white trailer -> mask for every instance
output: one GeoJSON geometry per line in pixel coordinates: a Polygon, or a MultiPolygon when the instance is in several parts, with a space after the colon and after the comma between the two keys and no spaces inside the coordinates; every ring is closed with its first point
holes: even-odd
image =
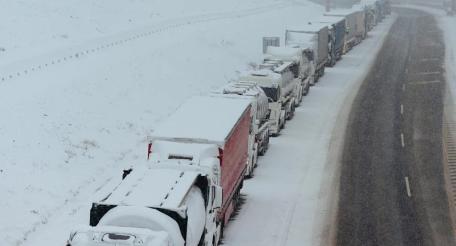
{"type": "MultiPolygon", "coordinates": [[[[295,79],[301,84],[303,96],[307,95],[310,89],[310,85],[314,85],[315,64],[313,60],[313,52],[311,48],[304,48],[282,47],[278,47],[270,46],[266,48],[264,56],[263,63],[280,63],[289,62],[293,64],[290,69],[293,73],[295,79]]],[[[298,97],[299,102],[303,99],[298,97]]]]}
{"type": "Polygon", "coordinates": [[[285,46],[292,47],[307,48],[311,47],[313,51],[313,60],[315,64],[315,70],[314,81],[316,82],[324,75],[325,67],[328,62],[329,58],[329,47],[330,43],[329,36],[329,30],[327,25],[323,23],[313,23],[309,22],[298,27],[292,28],[287,28],[285,34],[285,46]]]}
{"type": "Polygon", "coordinates": [[[270,66],[269,69],[261,69],[247,72],[239,78],[239,82],[253,82],[258,84],[265,93],[268,98],[269,106],[269,115],[268,113],[269,129],[270,135],[277,136],[285,125],[286,119],[291,119],[292,118],[295,106],[295,99],[294,94],[296,90],[296,85],[295,80],[283,79],[282,75],[272,70],[277,65],[273,64],[262,64],[265,66],[270,66]]]}
{"type": "Polygon", "coordinates": [[[245,99],[251,101],[251,126],[249,140],[249,156],[247,166],[246,177],[253,178],[254,169],[257,165],[258,161],[258,157],[265,154],[269,146],[269,120],[268,122],[269,107],[268,98],[262,89],[254,82],[244,82],[239,81],[235,82],[232,82],[217,90],[213,91],[212,95],[230,98],[234,100],[245,99]]]}
{"type": "Polygon", "coordinates": [[[365,22],[366,30],[367,32],[372,30],[374,26],[378,24],[380,21],[379,14],[379,10],[376,4],[377,0],[362,0],[357,4],[353,5],[352,9],[356,9],[363,10],[365,13],[365,22]]]}

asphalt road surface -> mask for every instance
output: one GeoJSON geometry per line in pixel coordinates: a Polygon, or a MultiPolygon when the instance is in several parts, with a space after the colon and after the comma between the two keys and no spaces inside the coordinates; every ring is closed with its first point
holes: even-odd
{"type": "Polygon", "coordinates": [[[415,10],[397,9],[398,18],[391,30],[375,64],[359,92],[352,109],[343,154],[340,185],[337,236],[337,245],[350,246],[363,246],[386,245],[396,246],[407,245],[413,246],[426,245],[446,246],[455,245],[454,237],[449,216],[448,200],[444,185],[443,171],[442,142],[443,99],[445,84],[443,73],[444,47],[442,36],[432,16],[415,10]]]}

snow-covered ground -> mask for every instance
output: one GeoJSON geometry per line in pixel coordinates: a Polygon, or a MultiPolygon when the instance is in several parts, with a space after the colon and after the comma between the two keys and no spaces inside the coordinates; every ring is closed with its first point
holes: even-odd
{"type": "MultiPolygon", "coordinates": [[[[204,93],[235,78],[253,62],[261,59],[261,37],[268,35],[282,36],[286,26],[319,16],[324,12],[323,7],[304,1],[250,0],[217,1],[209,0],[197,0],[190,2],[181,0],[165,1],[125,0],[106,1],[74,0],[61,1],[55,0],[4,1],[0,13],[0,28],[3,32],[0,48],[0,159],[0,245],[63,245],[73,225],[88,223],[90,201],[98,200],[120,181],[120,168],[132,165],[146,157],[145,140],[159,121],[171,113],[190,96],[204,93]]],[[[326,214],[327,203],[335,170],[326,156],[333,146],[331,133],[338,124],[338,112],[344,108],[345,96],[353,94],[380,45],[388,26],[386,23],[378,27],[368,40],[349,54],[335,69],[329,69],[324,79],[312,89],[293,121],[288,124],[283,136],[274,140],[267,157],[261,159],[254,179],[249,181],[245,189],[246,202],[237,218],[227,229],[226,245],[275,245],[279,244],[300,245],[304,242],[317,242],[326,214]]]]}
{"type": "Polygon", "coordinates": [[[444,30],[445,43],[446,55],[446,71],[448,86],[450,87],[453,98],[453,100],[456,96],[456,16],[448,16],[443,14],[440,15],[439,22],[441,26],[442,30],[444,30]]]}

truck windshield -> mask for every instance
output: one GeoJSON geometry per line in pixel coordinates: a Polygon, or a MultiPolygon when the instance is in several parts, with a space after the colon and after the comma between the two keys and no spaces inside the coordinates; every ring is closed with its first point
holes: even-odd
{"type": "Polygon", "coordinates": [[[135,238],[135,236],[126,234],[111,233],[107,233],[103,235],[102,240],[102,241],[109,242],[116,242],[121,241],[124,243],[130,243],[134,242],[135,238]]]}
{"type": "Polygon", "coordinates": [[[261,87],[265,93],[267,97],[271,100],[275,102],[278,100],[279,95],[278,91],[279,92],[278,88],[262,87],[261,87]]]}

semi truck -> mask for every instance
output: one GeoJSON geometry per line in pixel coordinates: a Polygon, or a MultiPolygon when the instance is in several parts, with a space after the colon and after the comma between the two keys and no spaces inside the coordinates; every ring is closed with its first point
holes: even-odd
{"type": "Polygon", "coordinates": [[[261,69],[269,69],[281,75],[281,79],[285,84],[289,84],[294,86],[291,92],[292,103],[292,107],[288,114],[286,114],[286,118],[290,120],[293,116],[294,110],[295,107],[299,106],[302,101],[304,90],[303,85],[299,77],[299,63],[294,61],[274,60],[264,60],[264,62],[258,66],[261,69]]]}
{"type": "Polygon", "coordinates": [[[328,12],[323,15],[328,16],[344,17],[346,20],[346,30],[347,28],[345,43],[345,53],[352,49],[355,46],[361,42],[366,37],[367,33],[365,22],[365,15],[363,10],[355,9],[350,9],[346,10],[339,10],[328,12]]]}
{"type": "Polygon", "coordinates": [[[247,82],[237,81],[229,83],[221,88],[212,92],[212,96],[220,96],[233,99],[233,100],[246,99],[250,101],[251,105],[251,126],[248,144],[248,154],[249,156],[247,166],[246,177],[250,178],[253,177],[254,169],[257,165],[258,161],[258,157],[265,154],[269,146],[269,124],[268,119],[269,107],[268,98],[262,89],[254,82],[247,82]]]}
{"type": "MultiPolygon", "coordinates": [[[[278,136],[282,128],[285,126],[286,120],[291,118],[294,112],[295,98],[294,96],[296,88],[295,80],[283,79],[282,75],[273,71],[272,68],[263,68],[255,70],[248,71],[241,75],[239,79],[240,82],[252,82],[257,84],[264,92],[268,98],[268,112],[269,132],[271,136],[278,136]]],[[[263,64],[263,66],[275,66],[272,64],[263,64]]]]}
{"type": "Polygon", "coordinates": [[[329,35],[329,43],[330,41],[329,50],[329,60],[327,64],[330,67],[334,66],[337,61],[341,59],[344,52],[345,39],[346,29],[346,22],[345,17],[329,16],[323,16],[318,22],[328,25],[329,35]]]}
{"type": "Polygon", "coordinates": [[[327,25],[319,23],[315,23],[313,24],[309,22],[297,28],[288,28],[285,33],[285,43],[287,47],[303,48],[312,47],[314,56],[315,66],[314,82],[316,82],[324,75],[325,67],[328,61],[329,57],[329,33],[327,25]]]}
{"type": "Polygon", "coordinates": [[[101,201],[92,204],[90,212],[90,226],[78,229],[71,233],[68,245],[75,246],[110,246],[125,245],[166,246],[191,246],[218,245],[224,228],[237,205],[246,170],[250,124],[251,106],[248,100],[234,100],[227,98],[205,96],[193,97],[181,106],[174,113],[155,129],[148,145],[148,161],[136,165],[131,169],[124,171],[121,183],[101,201]]]}
{"type": "MultiPolygon", "coordinates": [[[[264,53],[263,63],[286,62],[291,62],[293,65],[290,70],[293,72],[294,78],[298,80],[301,85],[302,91],[302,96],[307,95],[310,89],[310,85],[314,84],[315,65],[313,51],[311,47],[305,48],[295,48],[282,46],[278,47],[274,46],[267,46],[264,53]]],[[[303,99],[301,97],[299,101],[303,99]]]]}
{"type": "Polygon", "coordinates": [[[377,7],[375,2],[378,0],[362,0],[357,4],[353,5],[352,9],[357,9],[363,11],[364,11],[365,17],[365,27],[367,32],[371,31],[378,23],[380,19],[379,15],[380,11],[377,7]]]}

